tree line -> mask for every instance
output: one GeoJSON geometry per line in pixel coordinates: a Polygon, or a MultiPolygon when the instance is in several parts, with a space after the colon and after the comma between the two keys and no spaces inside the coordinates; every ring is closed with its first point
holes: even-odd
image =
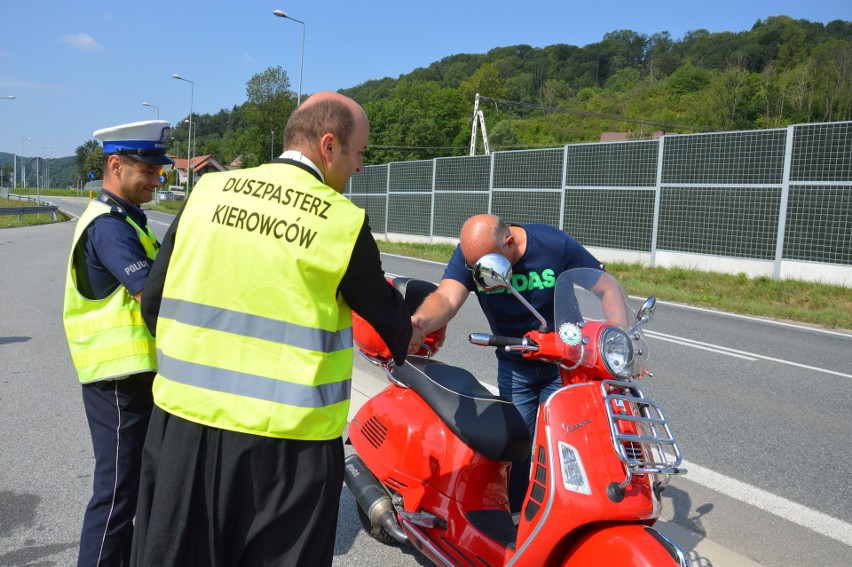
{"type": "MultiPolygon", "coordinates": [[[[749,31],[712,33],[703,29],[691,31],[678,40],[665,31],[647,35],[628,30],[611,31],[599,42],[580,47],[562,43],[537,49],[527,45],[494,48],[485,54],[456,54],[399,77],[377,79],[340,91],[362,104],[371,119],[371,135],[365,162],[370,164],[468,154],[474,98],[480,94],[492,150],[554,147],[568,143],[599,140],[603,131],[623,131],[636,138],[648,137],[655,131],[678,133],[782,127],[794,123],[852,120],[852,21],[837,20],[824,24],[778,16],[757,21],[749,31]]],[[[211,154],[221,162],[252,166],[264,163],[281,152],[284,125],[297,103],[288,75],[279,67],[271,67],[247,81],[245,102],[214,114],[193,114],[193,155],[211,154]]],[[[77,148],[75,159],[77,174],[83,180],[90,169],[100,173],[97,141],[89,141],[77,148]]],[[[167,151],[176,156],[186,156],[189,124],[183,120],[173,128],[167,151]]]]}

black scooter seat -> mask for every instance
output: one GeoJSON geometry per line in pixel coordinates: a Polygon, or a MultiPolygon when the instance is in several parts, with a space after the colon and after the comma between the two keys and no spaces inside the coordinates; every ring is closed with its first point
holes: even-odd
{"type": "Polygon", "coordinates": [[[434,360],[409,357],[404,365],[394,370],[394,378],[414,391],[433,409],[440,418],[467,446],[491,459],[499,461],[517,461],[527,459],[531,452],[531,438],[525,423],[517,409],[511,402],[491,393],[467,370],[442,363],[434,360]]]}

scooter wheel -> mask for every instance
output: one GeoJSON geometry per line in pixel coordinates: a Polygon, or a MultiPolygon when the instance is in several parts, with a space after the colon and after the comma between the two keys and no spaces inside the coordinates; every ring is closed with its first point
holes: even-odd
{"type": "Polygon", "coordinates": [[[375,526],[370,522],[369,518],[362,508],[356,503],[355,506],[357,508],[358,516],[364,530],[368,533],[370,537],[385,545],[397,545],[400,543],[388,533],[385,529],[380,526],[375,526]]]}

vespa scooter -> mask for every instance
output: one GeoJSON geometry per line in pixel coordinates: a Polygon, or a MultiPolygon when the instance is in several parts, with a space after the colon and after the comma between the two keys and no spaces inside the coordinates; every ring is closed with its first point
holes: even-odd
{"type": "MultiPolygon", "coordinates": [[[[563,387],[540,406],[533,440],[515,406],[493,393],[466,370],[431,359],[442,343],[444,329],[430,335],[421,351],[397,368],[377,333],[355,314],[354,339],[361,353],[386,372],[390,384],[361,407],[349,425],[348,440],[356,451],[346,459],[345,481],[357,500],[363,526],[379,541],[411,544],[437,565],[688,566],[689,558],[675,543],[652,527],[661,512],[661,494],[671,475],[683,474],[681,452],[660,407],[644,395],[636,380],[647,375],[648,348],[641,329],[652,317],[656,299],[649,297],[636,316],[618,280],[605,272],[585,268],[566,271],[556,279],[554,329],[511,286],[511,264],[501,255],[489,254],[475,263],[474,278],[481,290],[513,293],[542,324],[522,337],[502,337],[479,333],[470,335],[470,343],[509,349],[529,359],[559,364],[563,387]],[[520,514],[512,516],[508,505],[507,482],[510,463],[532,456],[531,481],[520,514]]],[[[391,283],[401,290],[412,312],[435,285],[399,277],[391,283]]]]}

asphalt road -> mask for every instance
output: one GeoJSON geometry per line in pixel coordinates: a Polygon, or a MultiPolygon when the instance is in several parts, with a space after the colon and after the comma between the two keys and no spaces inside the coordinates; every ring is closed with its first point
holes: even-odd
{"type": "MultiPolygon", "coordinates": [[[[689,552],[695,565],[829,566],[847,564],[852,550],[852,483],[849,433],[852,421],[848,408],[852,405],[852,335],[703,311],[662,303],[648,329],[653,377],[642,383],[647,395],[657,401],[666,413],[683,450],[690,474],[675,479],[665,492],[662,528],[689,552]]],[[[0,566],[61,566],[74,564],[81,520],[91,483],[91,447],[79,392],[61,326],[62,289],[73,222],[0,231],[0,469],[0,566]]],[[[380,545],[361,532],[350,494],[343,488],[334,565],[427,565],[408,549],[380,545]]],[[[493,385],[496,365],[490,349],[468,345],[467,333],[488,330],[477,306],[471,299],[450,326],[446,345],[439,356],[443,361],[469,369],[483,381],[493,385]]],[[[437,282],[443,269],[437,264],[386,255],[383,260],[386,271],[437,282]]],[[[377,372],[358,362],[355,388],[364,391],[381,386],[377,372]]],[[[163,235],[172,217],[153,212],[148,215],[155,233],[163,235]]],[[[74,213],[83,210],[85,200],[53,199],[74,213]]]]}

